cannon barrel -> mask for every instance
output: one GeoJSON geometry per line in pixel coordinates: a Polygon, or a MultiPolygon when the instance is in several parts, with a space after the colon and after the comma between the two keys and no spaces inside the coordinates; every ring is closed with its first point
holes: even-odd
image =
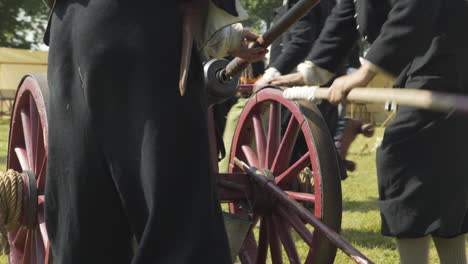
{"type": "MultiPolygon", "coordinates": [[[[296,4],[274,25],[261,36],[257,40],[254,45],[254,47],[262,47],[266,48],[272,44],[276,40],[293,25],[315,6],[321,1],[319,0],[301,0],[296,4]]],[[[220,77],[225,79],[219,81],[227,81],[225,80],[239,75],[247,68],[250,63],[249,62],[239,58],[236,58],[228,64],[225,70],[221,75],[220,73],[220,77]]]]}

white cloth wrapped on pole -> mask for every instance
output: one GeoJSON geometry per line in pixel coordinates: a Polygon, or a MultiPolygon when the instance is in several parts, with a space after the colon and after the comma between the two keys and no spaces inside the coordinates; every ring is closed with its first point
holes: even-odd
{"type": "Polygon", "coordinates": [[[283,91],[283,97],[288,100],[302,100],[313,101],[316,99],[315,96],[318,86],[308,86],[310,87],[304,86],[306,87],[292,87],[283,91]]]}

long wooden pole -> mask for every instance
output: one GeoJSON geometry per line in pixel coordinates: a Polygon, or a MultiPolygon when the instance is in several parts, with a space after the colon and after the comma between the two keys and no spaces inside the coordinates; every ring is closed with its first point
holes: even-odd
{"type": "MultiPolygon", "coordinates": [[[[401,105],[437,111],[448,112],[454,111],[468,114],[468,96],[458,94],[437,92],[426,90],[415,89],[377,88],[355,88],[347,95],[347,100],[352,102],[375,103],[379,103],[394,102],[401,105]]],[[[328,99],[329,93],[329,88],[305,87],[297,87],[292,89],[286,89],[284,93],[285,98],[292,100],[299,100],[328,99]]]]}

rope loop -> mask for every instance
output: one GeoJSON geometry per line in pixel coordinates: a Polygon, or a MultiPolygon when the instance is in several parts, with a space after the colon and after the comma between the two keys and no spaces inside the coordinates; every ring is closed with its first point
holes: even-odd
{"type": "Polygon", "coordinates": [[[8,255],[10,251],[10,247],[7,234],[9,232],[14,232],[21,224],[21,215],[23,199],[23,179],[20,173],[10,169],[5,172],[0,172],[0,254],[8,255]]]}

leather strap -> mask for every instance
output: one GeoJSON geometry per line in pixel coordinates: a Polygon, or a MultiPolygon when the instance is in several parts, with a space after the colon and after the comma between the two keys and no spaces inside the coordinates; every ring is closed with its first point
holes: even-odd
{"type": "Polygon", "coordinates": [[[191,60],[192,51],[194,39],[194,35],[198,25],[198,10],[197,5],[191,2],[183,4],[182,11],[183,16],[182,35],[182,44],[181,59],[180,70],[179,89],[181,96],[184,96],[186,92],[187,81],[188,77],[191,60]]]}

